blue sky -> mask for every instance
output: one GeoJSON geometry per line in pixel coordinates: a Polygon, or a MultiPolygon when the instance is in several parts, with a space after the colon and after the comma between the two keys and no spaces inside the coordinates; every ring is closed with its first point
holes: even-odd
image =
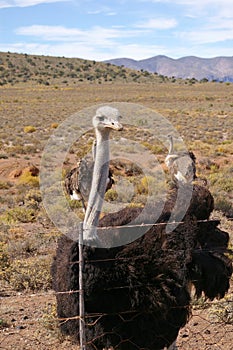
{"type": "Polygon", "coordinates": [[[202,57],[233,56],[233,0],[120,0],[116,1],[104,0],[0,0],[0,51],[6,51],[33,54],[84,58],[99,61],[113,58],[126,57],[136,59],[143,59],[158,55],[165,55],[175,58],[192,55],[202,57]]]}

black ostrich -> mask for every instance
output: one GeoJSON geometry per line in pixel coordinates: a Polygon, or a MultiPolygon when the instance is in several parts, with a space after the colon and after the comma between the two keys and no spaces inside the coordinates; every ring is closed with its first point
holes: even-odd
{"type": "MultiPolygon", "coordinates": [[[[109,346],[123,350],[134,350],[139,349],[158,350],[168,347],[176,340],[180,328],[184,326],[188,320],[191,312],[190,302],[191,298],[190,281],[194,286],[198,297],[203,294],[211,300],[215,298],[223,298],[229,287],[229,280],[232,273],[232,267],[230,259],[225,255],[229,238],[228,234],[218,228],[219,221],[206,221],[213,209],[213,197],[207,189],[198,185],[194,185],[192,197],[189,208],[181,224],[167,234],[165,225],[172,211],[177,193],[177,189],[173,188],[165,204],[163,212],[157,222],[161,224],[152,226],[143,236],[126,245],[113,248],[92,248],[84,245],[84,258],[85,262],[83,271],[85,300],[87,349],[102,349],[109,346]]],[[[53,286],[56,292],[75,290],[79,290],[78,279],[78,243],[71,241],[66,237],[62,237],[59,242],[56,256],[52,266],[53,286]]],[[[124,208],[120,212],[107,215],[100,220],[99,226],[117,226],[109,231],[99,230],[98,234],[105,242],[110,236],[113,244],[125,234],[140,236],[140,231],[135,233],[136,228],[128,229],[126,233],[118,226],[125,225],[141,213],[142,208],[124,208]]],[[[59,318],[71,318],[78,315],[79,305],[78,293],[72,294],[57,294],[57,310],[59,318]]],[[[61,322],[61,331],[78,339],[78,319],[61,322]]],[[[150,208],[146,213],[146,217],[140,220],[145,223],[154,223],[154,208],[150,208]]]]}

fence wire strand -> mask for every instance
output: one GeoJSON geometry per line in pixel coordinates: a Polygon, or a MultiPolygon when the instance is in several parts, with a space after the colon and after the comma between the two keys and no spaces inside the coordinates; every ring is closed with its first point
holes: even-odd
{"type": "MultiPolygon", "coordinates": [[[[231,350],[233,342],[233,294],[229,294],[229,297],[225,297],[222,301],[203,301],[203,305],[198,307],[193,304],[193,311],[189,321],[180,331],[177,343],[177,349],[182,350],[231,350]],[[213,313],[212,320],[207,313],[213,313]]],[[[0,329],[0,333],[2,333],[2,337],[0,341],[0,349],[8,350],[9,349],[19,350],[24,349],[31,349],[31,344],[35,342],[40,343],[40,350],[55,349],[58,347],[63,350],[62,343],[57,334],[54,340],[39,339],[35,333],[33,337],[23,334],[24,328],[13,328],[0,329]],[[9,347],[9,339],[15,337],[23,341],[16,340],[16,345],[9,347]]],[[[123,322],[129,322],[141,313],[136,310],[129,310],[113,314],[101,313],[84,314],[81,320],[86,327],[93,327],[104,317],[115,315],[123,322]]],[[[119,343],[113,350],[120,350],[122,344],[126,342],[132,345],[139,350],[146,350],[145,348],[141,348],[130,339],[121,339],[119,334],[112,332],[105,332],[90,340],[86,341],[84,345],[94,350],[103,350],[96,347],[95,342],[97,339],[105,336],[110,333],[119,337],[119,343]]],[[[79,289],[64,291],[54,291],[26,294],[27,298],[38,300],[39,297],[49,298],[53,298],[60,295],[71,295],[78,294],[83,291],[79,289]]],[[[71,321],[80,320],[80,315],[61,318],[53,317],[53,321],[57,328],[57,323],[63,324],[71,321]]],[[[120,260],[127,261],[132,260],[132,257],[128,258],[119,258],[87,260],[92,263],[109,262],[120,260]]],[[[23,320],[26,327],[32,327],[36,328],[40,326],[40,321],[37,319],[23,320]]],[[[163,226],[169,223],[152,224],[129,225],[126,227],[145,226],[151,227],[154,226],[163,226]]],[[[7,298],[25,299],[25,294],[4,296],[7,298]]],[[[129,285],[104,289],[109,291],[113,290],[130,288],[129,285]]],[[[114,226],[110,227],[100,227],[97,229],[111,229],[122,228],[122,226],[114,226]]],[[[138,285],[136,287],[151,288],[151,283],[150,284],[138,285]]],[[[80,259],[69,264],[79,264],[83,261],[80,259]]],[[[217,220],[199,220],[196,222],[208,222],[217,220]]],[[[172,222],[171,225],[178,224],[184,224],[184,222],[172,222]]],[[[72,346],[68,347],[73,350],[77,348],[72,346]]],[[[224,249],[221,247],[215,247],[215,249],[224,249]]],[[[233,254],[230,248],[227,252],[233,254]]],[[[202,249],[202,251],[209,251],[209,249],[202,249]]],[[[185,248],[179,250],[185,252],[185,248]]],[[[135,260],[141,258],[135,256],[135,260]]]]}

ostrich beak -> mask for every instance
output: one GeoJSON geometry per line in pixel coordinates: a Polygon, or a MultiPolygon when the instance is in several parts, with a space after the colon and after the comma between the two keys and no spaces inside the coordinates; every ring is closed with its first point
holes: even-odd
{"type": "Polygon", "coordinates": [[[111,119],[104,122],[104,128],[108,128],[119,131],[123,130],[123,126],[119,121],[114,119],[111,119]]]}

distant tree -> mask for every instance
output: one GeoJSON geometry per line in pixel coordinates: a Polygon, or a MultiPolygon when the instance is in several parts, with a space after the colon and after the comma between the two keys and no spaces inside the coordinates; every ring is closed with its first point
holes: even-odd
{"type": "Polygon", "coordinates": [[[200,80],[201,83],[205,83],[209,81],[207,78],[204,78],[200,80]]]}

